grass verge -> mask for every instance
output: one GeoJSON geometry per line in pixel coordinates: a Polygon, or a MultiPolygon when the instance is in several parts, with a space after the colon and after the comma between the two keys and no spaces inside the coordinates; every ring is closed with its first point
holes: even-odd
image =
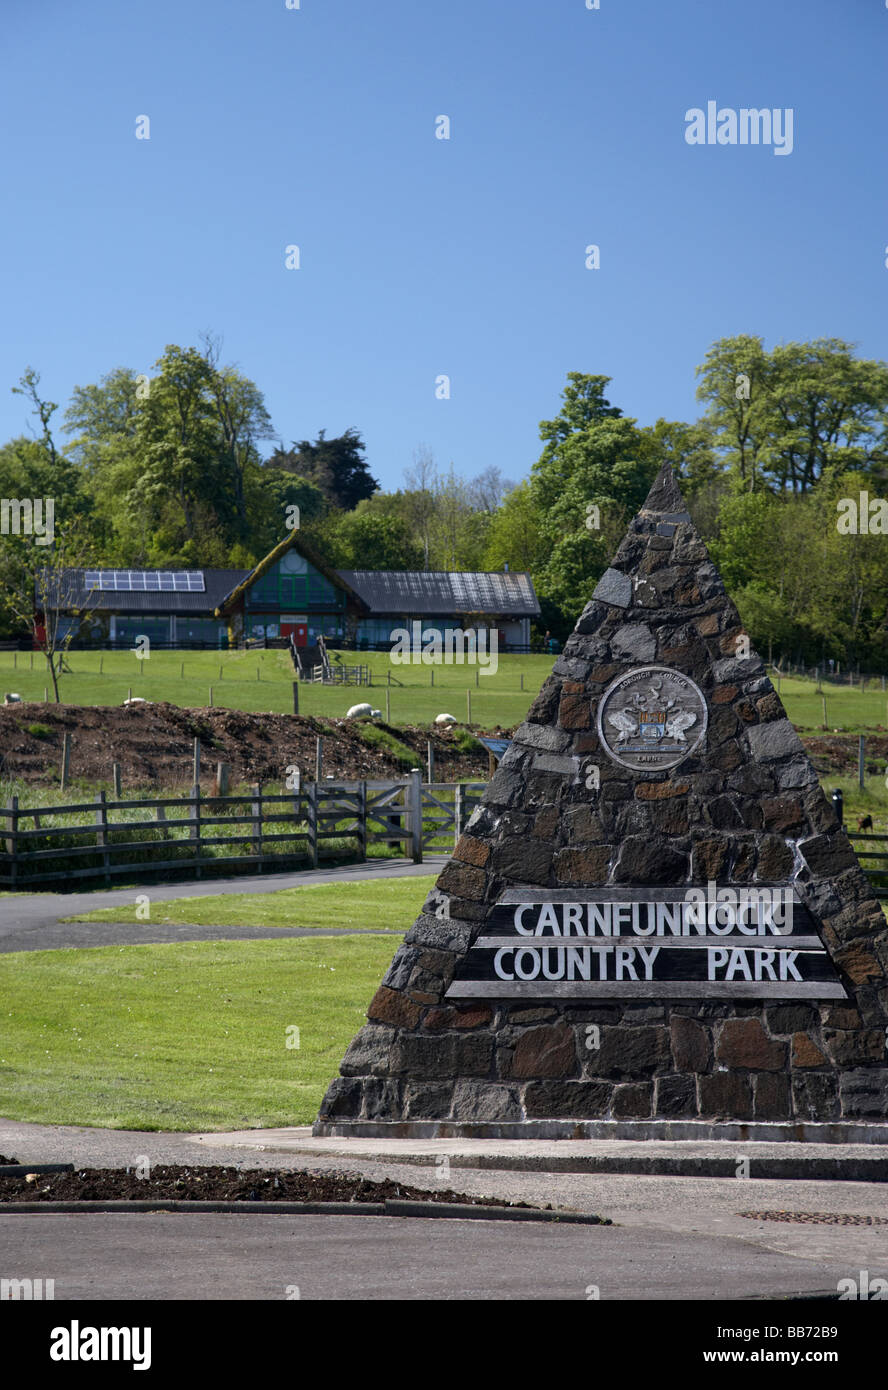
{"type": "Polygon", "coordinates": [[[366,1008],[397,946],[397,938],[355,935],[337,938],[110,947],[72,951],[21,952],[0,957],[0,997],[3,1001],[0,1052],[0,1115],[19,1121],[143,1130],[187,1131],[309,1124],[352,1036],[364,1022],[366,1008]]]}
{"type": "MultiPolygon", "coordinates": [[[[150,920],[159,924],[297,928],[346,928],[354,931],[407,930],[418,913],[434,882],[435,875],[333,883],[283,889],[267,893],[231,893],[187,897],[149,904],[150,920]]],[[[79,922],[145,923],[144,909],[140,918],[135,903],[131,906],[106,908],[64,919],[79,922]]]]}

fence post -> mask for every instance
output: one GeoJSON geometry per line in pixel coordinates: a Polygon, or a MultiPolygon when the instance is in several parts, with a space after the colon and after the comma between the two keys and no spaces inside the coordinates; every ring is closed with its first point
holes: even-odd
{"type": "Polygon", "coordinates": [[[861,790],[865,790],[865,737],[860,734],[858,746],[858,783],[861,790]]]}
{"type": "Polygon", "coordinates": [[[165,808],[161,805],[156,806],[156,822],[162,827],[161,832],[161,838],[166,841],[169,837],[166,825],[166,815],[165,808]]]}
{"type": "Polygon", "coordinates": [[[386,723],[390,724],[391,720],[390,709],[390,689],[387,685],[385,697],[386,713],[386,723]]]}
{"type": "Polygon", "coordinates": [[[471,725],[472,720],[471,703],[471,689],[467,687],[466,692],[467,716],[467,724],[471,725]]]}
{"type": "Polygon", "coordinates": [[[97,809],[95,813],[95,823],[97,827],[96,838],[97,845],[102,851],[102,858],[105,883],[109,885],[111,881],[110,866],[110,857],[108,852],[107,827],[106,794],[101,790],[96,797],[97,809]]]}
{"type": "Polygon", "coordinates": [[[827,713],[827,708],[825,695],[821,695],[822,703],[823,725],[825,730],[828,726],[827,713]]]}
{"type": "Polygon", "coordinates": [[[292,681],[293,699],[293,715],[299,715],[299,690],[298,681],[292,681]]]}
{"type": "Polygon", "coordinates": [[[422,794],[421,771],[418,769],[411,771],[408,787],[410,823],[413,861],[417,863],[422,863],[422,794]]]}
{"type": "Polygon", "coordinates": [[[252,805],[252,822],[253,852],[257,857],[257,872],[261,871],[262,861],[262,797],[261,784],[257,783],[251,785],[251,792],[254,798],[252,805]]]}
{"type": "Polygon", "coordinates": [[[319,856],[318,835],[319,783],[315,781],[308,786],[308,833],[312,867],[317,869],[319,856]]]}
{"type": "Polygon", "coordinates": [[[367,856],[367,802],[366,779],[359,782],[357,815],[358,816],[359,840],[362,862],[366,862],[367,856]]]}
{"type": "Polygon", "coordinates": [[[461,836],[464,818],[464,803],[465,789],[463,783],[459,782],[455,786],[454,809],[454,846],[461,836]]]}
{"type": "Polygon", "coordinates": [[[8,837],[6,841],[7,851],[11,857],[10,884],[14,886],[17,880],[17,859],[18,855],[17,846],[18,818],[18,796],[12,796],[9,802],[9,807],[7,812],[8,830],[8,837]]]}
{"type": "Polygon", "coordinates": [[[217,796],[221,797],[229,795],[230,783],[230,765],[224,762],[219,762],[217,765],[214,790],[217,796]]]}
{"type": "Polygon", "coordinates": [[[194,823],[190,828],[189,838],[195,841],[195,878],[201,878],[201,867],[199,863],[201,846],[200,841],[200,784],[194,784],[191,790],[190,806],[193,811],[193,817],[194,823]]]}
{"type": "Polygon", "coordinates": [[[70,759],[70,734],[66,732],[63,735],[63,748],[61,770],[61,791],[65,791],[68,783],[70,759]]]}
{"type": "Polygon", "coordinates": [[[200,783],[201,744],[199,738],[195,738],[193,744],[193,760],[192,787],[199,787],[200,783]]]}
{"type": "Polygon", "coordinates": [[[122,790],[121,769],[120,764],[115,762],[112,766],[113,788],[114,796],[117,801],[122,797],[122,790]]]}
{"type": "Polygon", "coordinates": [[[431,740],[427,740],[427,783],[432,784],[434,780],[434,748],[431,740]]]}
{"type": "Polygon", "coordinates": [[[319,735],[316,740],[316,758],[315,781],[319,783],[322,779],[323,761],[323,738],[319,735]]]}

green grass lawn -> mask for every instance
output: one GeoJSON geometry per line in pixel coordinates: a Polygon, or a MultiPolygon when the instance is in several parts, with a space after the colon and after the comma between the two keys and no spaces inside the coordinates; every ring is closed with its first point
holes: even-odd
{"type": "Polygon", "coordinates": [[[769,674],[792,722],[801,733],[818,734],[823,732],[864,733],[877,727],[888,728],[888,692],[881,690],[880,682],[871,679],[863,692],[856,686],[824,684],[820,692],[815,681],[789,677],[778,678],[773,669],[769,674]],[[824,699],[826,703],[826,731],[824,731],[823,704],[824,699]]]}
{"type": "MultiPolygon", "coordinates": [[[[118,705],[131,694],[153,701],[167,701],[183,707],[200,708],[208,706],[211,686],[214,706],[257,712],[292,713],[293,669],[287,651],[246,652],[154,652],[142,662],[130,651],[104,652],[74,651],[66,657],[72,673],[60,677],[61,702],[76,705],[118,705]]],[[[342,652],[343,663],[370,666],[373,684],[370,688],[299,684],[300,714],[342,718],[351,705],[368,700],[385,715],[387,673],[391,673],[390,704],[392,724],[430,723],[438,713],[447,712],[463,723],[467,716],[466,690],[471,691],[472,723],[481,727],[510,726],[519,723],[556,659],[551,656],[500,655],[497,672],[488,676],[475,666],[392,666],[387,653],[342,652]]],[[[4,690],[16,691],[26,701],[43,701],[45,686],[52,698],[52,686],[40,654],[1,652],[0,669],[4,690]]]]}
{"type": "MultiPolygon", "coordinates": [[[[181,924],[289,928],[346,928],[353,931],[408,930],[434,883],[435,875],[431,875],[335,883],[283,889],[268,893],[240,894],[231,892],[215,895],[184,897],[150,905],[150,921],[162,924],[181,924]]],[[[138,923],[146,919],[137,917],[135,902],[132,906],[108,908],[64,919],[68,921],[138,923]]],[[[150,896],[150,888],[138,890],[140,896],[150,896]]]]}
{"type": "MultiPolygon", "coordinates": [[[[67,658],[72,673],[61,676],[60,691],[64,703],[78,705],[117,705],[132,695],[197,709],[208,705],[211,685],[214,705],[256,712],[292,713],[293,670],[287,651],[155,652],[142,662],[131,651],[103,652],[74,651],[67,658]]],[[[369,666],[374,684],[369,688],[300,685],[300,713],[341,718],[352,704],[366,699],[385,714],[387,675],[391,675],[390,706],[392,724],[429,723],[440,712],[452,713],[461,724],[467,720],[466,691],[471,693],[472,723],[480,728],[513,727],[522,721],[535,694],[552,669],[553,655],[500,655],[496,674],[488,675],[472,665],[392,665],[386,652],[339,652],[344,663],[369,666]]],[[[852,733],[888,726],[888,693],[872,680],[865,691],[845,685],[824,686],[828,730],[852,733]]],[[[1,652],[0,671],[3,689],[18,692],[25,700],[42,701],[45,686],[51,687],[40,654],[1,652]]],[[[779,681],[781,695],[791,720],[802,732],[819,732],[824,722],[821,696],[814,682],[786,676],[779,681]]]]}
{"type": "Polygon", "coordinates": [[[70,951],[23,952],[0,956],[0,1115],[21,1121],[143,1130],[225,1129],[309,1124],[352,1036],[364,1022],[366,1009],[398,944],[398,938],[358,935],[338,938],[111,947],[70,951]]]}

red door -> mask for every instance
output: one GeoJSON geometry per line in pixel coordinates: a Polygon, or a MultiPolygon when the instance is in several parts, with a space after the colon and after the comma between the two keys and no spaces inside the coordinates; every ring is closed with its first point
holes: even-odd
{"type": "Polygon", "coordinates": [[[281,636],[288,638],[292,635],[298,648],[304,648],[307,644],[307,624],[281,623],[281,636]]]}

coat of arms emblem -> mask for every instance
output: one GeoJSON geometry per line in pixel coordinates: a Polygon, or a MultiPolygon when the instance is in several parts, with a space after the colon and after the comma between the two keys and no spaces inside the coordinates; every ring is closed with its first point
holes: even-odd
{"type": "Polygon", "coordinates": [[[665,770],[677,765],[699,746],[705,736],[707,724],[707,707],[702,693],[692,680],[669,667],[651,666],[637,669],[614,680],[601,697],[597,718],[598,735],[604,750],[615,762],[633,771],[665,770]]]}

